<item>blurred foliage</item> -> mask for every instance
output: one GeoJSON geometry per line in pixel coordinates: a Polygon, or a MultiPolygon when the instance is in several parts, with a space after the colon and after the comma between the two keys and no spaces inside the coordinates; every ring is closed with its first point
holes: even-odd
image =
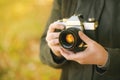
{"type": "Polygon", "coordinates": [[[39,50],[40,38],[42,33],[44,29],[44,27],[50,12],[52,4],[52,0],[0,0],[0,80],[58,80],[60,71],[59,70],[55,70],[41,63],[39,57],[39,50]]]}

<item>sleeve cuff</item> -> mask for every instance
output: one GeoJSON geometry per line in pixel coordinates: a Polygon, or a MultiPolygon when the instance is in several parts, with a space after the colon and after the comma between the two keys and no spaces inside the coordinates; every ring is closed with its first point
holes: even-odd
{"type": "Polygon", "coordinates": [[[59,64],[63,63],[66,59],[63,57],[60,58],[53,54],[52,50],[51,52],[51,56],[52,55],[54,61],[58,64],[59,64]]]}
{"type": "Polygon", "coordinates": [[[110,60],[109,53],[108,54],[108,59],[105,65],[103,66],[96,65],[96,71],[101,74],[105,73],[108,69],[110,64],[110,60]]]}

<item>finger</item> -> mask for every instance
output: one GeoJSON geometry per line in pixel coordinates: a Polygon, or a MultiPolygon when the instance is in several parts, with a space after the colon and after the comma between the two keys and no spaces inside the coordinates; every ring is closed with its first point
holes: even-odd
{"type": "Polygon", "coordinates": [[[51,47],[52,52],[57,56],[61,56],[60,51],[60,46],[56,45],[58,46],[55,46],[51,47]]]}
{"type": "Polygon", "coordinates": [[[63,24],[52,23],[49,27],[48,32],[48,33],[53,32],[57,29],[61,29],[60,30],[64,29],[64,28],[63,24]]]}
{"type": "Polygon", "coordinates": [[[60,50],[62,56],[63,56],[68,60],[73,60],[73,57],[74,53],[69,51],[67,51],[63,49],[60,50]]]}
{"type": "Polygon", "coordinates": [[[55,52],[59,52],[60,54],[60,46],[58,45],[56,45],[50,48],[55,52]]]}
{"type": "Polygon", "coordinates": [[[87,55],[83,52],[80,52],[75,54],[71,54],[67,56],[66,55],[66,59],[72,60],[77,62],[81,64],[86,64],[87,55]]]}
{"type": "Polygon", "coordinates": [[[86,64],[87,55],[83,52],[80,52],[76,53],[76,54],[69,51],[66,51],[63,49],[60,51],[62,56],[63,56],[68,60],[72,60],[77,62],[81,64],[86,64]]]}
{"type": "Polygon", "coordinates": [[[89,44],[93,42],[93,40],[91,39],[83,33],[84,32],[79,31],[79,35],[82,40],[87,44],[89,44]]]}
{"type": "Polygon", "coordinates": [[[49,46],[54,46],[59,44],[59,40],[57,39],[52,39],[54,40],[50,40],[48,43],[49,46]]]}
{"type": "Polygon", "coordinates": [[[58,38],[60,34],[60,32],[56,32],[58,33],[48,33],[46,37],[46,41],[48,41],[54,39],[58,39],[58,38]]]}

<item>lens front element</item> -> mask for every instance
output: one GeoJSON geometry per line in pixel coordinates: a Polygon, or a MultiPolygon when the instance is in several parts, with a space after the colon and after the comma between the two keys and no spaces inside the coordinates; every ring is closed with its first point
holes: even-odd
{"type": "Polygon", "coordinates": [[[67,34],[66,37],[66,42],[70,44],[74,43],[74,38],[72,34],[67,34]]]}

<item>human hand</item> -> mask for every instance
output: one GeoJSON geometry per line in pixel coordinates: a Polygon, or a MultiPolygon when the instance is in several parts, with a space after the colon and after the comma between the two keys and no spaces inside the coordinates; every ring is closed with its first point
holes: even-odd
{"type": "Polygon", "coordinates": [[[58,37],[59,37],[60,32],[55,32],[56,29],[60,30],[64,29],[64,26],[61,24],[59,24],[55,22],[53,23],[49,26],[49,28],[47,32],[46,40],[48,44],[48,45],[56,56],[61,57],[62,55],[60,53],[60,48],[61,50],[59,43],[58,37]]]}
{"type": "Polygon", "coordinates": [[[94,64],[102,66],[104,66],[107,61],[108,57],[108,53],[107,52],[104,48],[105,47],[103,47],[99,44],[88,37],[82,32],[80,30],[79,34],[80,38],[87,44],[87,48],[83,51],[75,53],[64,49],[62,47],[61,54],[68,60],[72,60],[77,62],[81,64],[94,64]]]}

